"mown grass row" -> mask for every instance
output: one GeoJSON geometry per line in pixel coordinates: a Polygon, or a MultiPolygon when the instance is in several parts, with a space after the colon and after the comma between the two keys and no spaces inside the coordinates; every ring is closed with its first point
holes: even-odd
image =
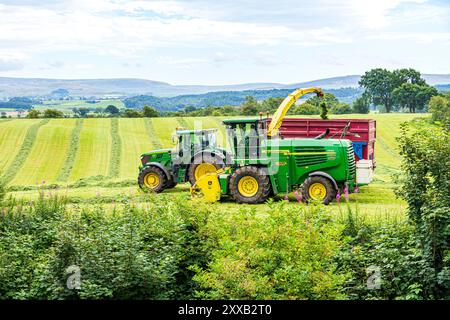
{"type": "Polygon", "coordinates": [[[177,117],[177,120],[180,124],[183,129],[192,129],[190,125],[185,119],[184,117],[177,117]]]}
{"type": "Polygon", "coordinates": [[[80,118],[76,120],[75,128],[73,130],[71,135],[71,139],[69,148],[64,166],[61,170],[57,179],[57,181],[62,182],[66,182],[69,177],[75,162],[75,157],[78,151],[79,147],[80,134],[82,129],[83,123],[83,119],[80,118]]]}
{"type": "Polygon", "coordinates": [[[112,143],[111,148],[111,152],[109,170],[108,177],[115,178],[119,177],[120,171],[121,153],[121,149],[122,143],[119,131],[119,118],[111,118],[111,139],[112,143]]]}
{"type": "Polygon", "coordinates": [[[14,159],[10,165],[5,171],[1,179],[3,183],[7,184],[12,181],[23,165],[28,156],[32,149],[35,142],[38,131],[40,127],[48,123],[50,119],[44,119],[39,122],[31,126],[27,131],[26,135],[22,144],[19,150],[14,159]]]}
{"type": "Polygon", "coordinates": [[[163,146],[156,132],[155,131],[152,121],[150,118],[145,118],[144,121],[146,129],[150,138],[151,143],[155,148],[159,149],[163,148],[163,146]]]}

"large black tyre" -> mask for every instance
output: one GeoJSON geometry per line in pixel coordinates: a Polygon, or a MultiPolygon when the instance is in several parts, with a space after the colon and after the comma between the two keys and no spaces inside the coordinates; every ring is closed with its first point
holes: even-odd
{"type": "Polygon", "coordinates": [[[162,192],[167,186],[168,180],[165,173],[159,168],[155,166],[149,166],[140,171],[138,177],[138,183],[141,189],[145,191],[152,191],[158,193],[162,192]]]}
{"type": "Polygon", "coordinates": [[[302,194],[302,198],[307,202],[312,201],[310,200],[322,201],[323,204],[327,205],[335,199],[337,190],[334,187],[331,181],[327,178],[320,176],[309,176],[304,182],[301,190],[302,194]]]}
{"type": "Polygon", "coordinates": [[[206,169],[207,172],[214,172],[220,169],[224,167],[225,165],[222,155],[209,153],[203,153],[194,157],[192,164],[188,167],[188,179],[191,185],[194,185],[198,177],[198,171],[196,176],[196,171],[201,170],[205,165],[203,164],[208,164],[212,165],[212,166],[206,169]],[[215,171],[212,167],[214,167],[215,171]]]}
{"type": "Polygon", "coordinates": [[[267,200],[271,192],[271,188],[270,179],[264,169],[253,166],[246,166],[238,169],[231,175],[229,185],[230,193],[235,202],[251,204],[262,203],[267,200]],[[257,184],[256,191],[254,187],[255,182],[257,184]]]}

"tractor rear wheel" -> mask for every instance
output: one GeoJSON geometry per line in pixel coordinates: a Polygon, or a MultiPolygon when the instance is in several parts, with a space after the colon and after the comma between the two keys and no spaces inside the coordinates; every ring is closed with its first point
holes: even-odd
{"type": "Polygon", "coordinates": [[[253,166],[246,166],[238,169],[231,175],[229,186],[231,195],[236,202],[241,203],[255,204],[264,202],[268,197],[271,191],[270,179],[263,169],[253,166]]]}
{"type": "Polygon", "coordinates": [[[303,184],[302,189],[302,198],[307,202],[312,200],[321,202],[326,205],[333,201],[336,195],[336,191],[332,184],[330,180],[324,177],[320,176],[311,176],[306,179],[303,184]]]}
{"type": "Polygon", "coordinates": [[[206,154],[202,154],[195,157],[192,164],[188,167],[188,178],[191,185],[194,185],[197,180],[202,176],[208,173],[213,173],[220,169],[224,167],[224,162],[223,158],[217,155],[206,154]]]}
{"type": "Polygon", "coordinates": [[[168,181],[166,176],[164,172],[159,168],[155,166],[147,167],[140,171],[138,178],[138,183],[141,189],[145,191],[152,191],[157,193],[161,192],[166,188],[168,181]]]}

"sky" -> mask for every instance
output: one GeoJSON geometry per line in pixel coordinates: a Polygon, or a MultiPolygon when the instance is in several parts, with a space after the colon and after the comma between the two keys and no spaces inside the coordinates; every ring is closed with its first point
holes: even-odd
{"type": "Polygon", "coordinates": [[[67,0],[0,0],[0,77],[32,77],[65,79],[140,78],[177,84],[195,84],[214,85],[261,82],[276,83],[293,83],[337,76],[359,74],[376,67],[391,69],[411,67],[425,73],[450,73],[450,0],[342,0],[338,1],[324,0],[309,1],[281,0],[181,0],[177,1],[67,0]]]}

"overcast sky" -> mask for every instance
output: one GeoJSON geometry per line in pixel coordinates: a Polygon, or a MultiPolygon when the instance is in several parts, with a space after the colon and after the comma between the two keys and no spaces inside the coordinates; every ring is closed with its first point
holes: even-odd
{"type": "Polygon", "coordinates": [[[450,73],[450,0],[429,1],[423,0],[350,0],[341,1],[247,0],[234,1],[220,0],[140,1],[102,0],[0,0],[0,76],[60,78],[95,78],[134,77],[168,82],[174,84],[227,84],[253,82],[268,82],[291,83],[341,75],[360,74],[371,68],[382,67],[388,68],[413,67],[424,73],[450,73]]]}

